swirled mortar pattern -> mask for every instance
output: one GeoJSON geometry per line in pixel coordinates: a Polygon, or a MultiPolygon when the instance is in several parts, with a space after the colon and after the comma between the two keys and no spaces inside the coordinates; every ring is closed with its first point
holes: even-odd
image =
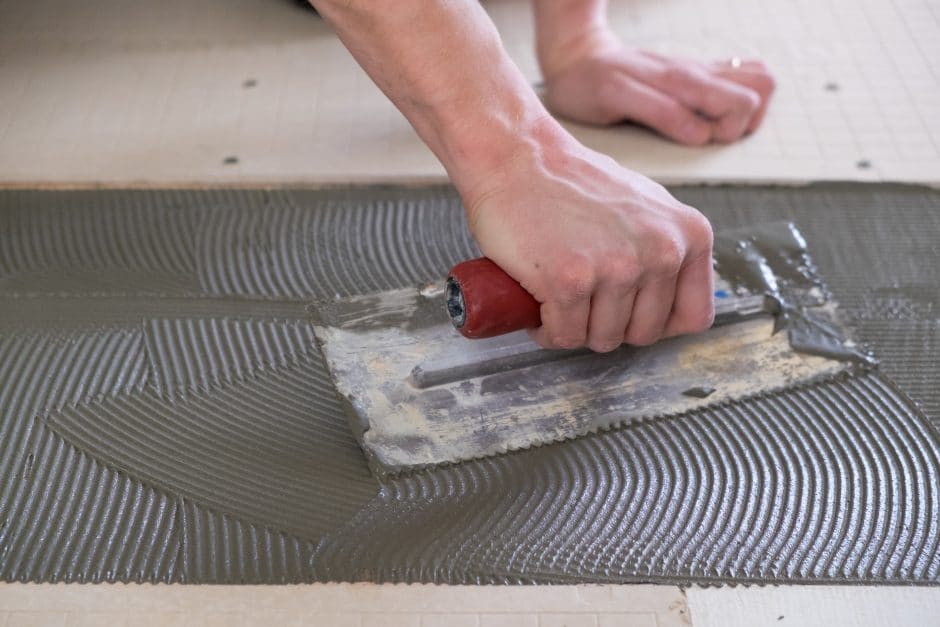
{"type": "Polygon", "coordinates": [[[284,190],[0,192],[0,576],[8,580],[243,582],[342,580],[477,582],[647,581],[748,582],[814,581],[940,583],[940,462],[938,370],[940,366],[940,280],[934,271],[940,261],[940,192],[895,186],[821,185],[808,188],[677,188],[677,196],[707,212],[718,230],[783,219],[793,220],[807,236],[811,256],[860,337],[883,359],[879,372],[862,371],[501,457],[379,481],[370,475],[347,427],[307,325],[306,306],[312,300],[400,287],[439,277],[451,263],[476,254],[452,190],[444,187],[284,190]]]}

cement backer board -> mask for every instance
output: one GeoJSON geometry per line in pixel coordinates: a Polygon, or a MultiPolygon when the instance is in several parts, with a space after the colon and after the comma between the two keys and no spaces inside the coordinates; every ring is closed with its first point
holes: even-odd
{"type": "Polygon", "coordinates": [[[736,627],[778,627],[789,625],[804,627],[831,627],[934,626],[940,623],[940,589],[931,589],[817,586],[799,587],[761,587],[691,588],[686,591],[693,626],[736,627]]]}
{"type": "MultiPolygon", "coordinates": [[[[389,103],[320,20],[288,0],[206,0],[195,7],[185,0],[60,3],[43,0],[0,4],[0,184],[180,185],[443,180],[444,172],[401,115],[389,103]]],[[[849,180],[940,183],[940,11],[932,0],[816,0],[753,2],[747,0],[638,2],[612,1],[611,23],[629,44],[699,58],[761,57],[772,67],[780,86],[762,130],[734,147],[682,148],[636,128],[596,129],[571,126],[578,138],[624,163],[661,181],[772,181],[849,180]]],[[[485,2],[513,57],[533,84],[540,80],[534,57],[529,3],[519,0],[485,2]]]]}
{"type": "Polygon", "coordinates": [[[604,586],[502,587],[410,585],[384,586],[347,584],[303,586],[264,587],[258,586],[216,587],[97,586],[80,588],[44,585],[7,585],[0,585],[0,623],[6,627],[29,625],[66,625],[125,624],[184,625],[312,625],[331,627],[682,627],[690,624],[684,592],[673,586],[646,586],[616,587],[604,586]]]}
{"type": "Polygon", "coordinates": [[[186,587],[124,586],[69,587],[60,585],[0,584],[0,622],[4,627],[119,624],[190,625],[294,625],[412,627],[495,627],[499,625],[551,627],[777,627],[784,624],[805,627],[872,627],[886,625],[934,626],[940,601],[940,589],[819,586],[692,588],[685,590],[670,586],[635,585],[631,586],[472,587],[416,585],[326,584],[281,587],[241,586],[186,587]]]}
{"type": "Polygon", "coordinates": [[[922,188],[833,185],[805,188],[677,188],[673,192],[708,213],[718,230],[790,218],[807,234],[810,253],[862,340],[887,355],[880,374],[854,374],[530,451],[378,483],[369,475],[299,321],[309,299],[391,289],[436,278],[455,261],[475,254],[455,196],[449,188],[379,188],[314,190],[79,192],[6,191],[0,194],[1,379],[12,403],[3,404],[0,563],[4,579],[87,581],[288,582],[331,580],[490,582],[715,581],[936,583],[940,577],[938,434],[904,391],[937,420],[936,224],[940,194],[922,188]],[[240,396],[264,405],[243,414],[226,410],[240,396]],[[271,381],[290,387],[270,397],[271,381]]]}

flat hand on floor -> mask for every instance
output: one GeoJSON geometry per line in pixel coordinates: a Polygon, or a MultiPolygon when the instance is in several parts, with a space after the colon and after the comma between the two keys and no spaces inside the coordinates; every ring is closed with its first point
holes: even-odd
{"type": "Polygon", "coordinates": [[[679,143],[690,145],[733,142],[754,131],[762,122],[775,82],[764,65],[760,61],[741,60],[707,63],[666,57],[652,52],[625,48],[611,32],[601,29],[591,31],[585,35],[541,54],[546,104],[555,114],[583,123],[606,125],[630,121],[646,126],[679,143]]]}

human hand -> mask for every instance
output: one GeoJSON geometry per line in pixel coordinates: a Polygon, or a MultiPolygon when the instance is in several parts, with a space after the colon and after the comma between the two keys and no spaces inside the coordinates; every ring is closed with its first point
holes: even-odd
{"type": "Polygon", "coordinates": [[[775,83],[767,68],[759,61],[734,59],[730,62],[701,63],[696,61],[666,57],[652,52],[624,48],[609,31],[593,32],[542,59],[546,104],[555,114],[583,123],[606,125],[630,121],[646,126],[681,144],[702,145],[712,142],[728,143],[735,141],[757,129],[764,117],[775,83]]]}
{"type": "Polygon", "coordinates": [[[550,145],[524,151],[486,178],[486,184],[464,195],[470,227],[483,253],[519,282],[541,305],[542,326],[531,332],[533,339],[545,348],[574,348],[584,345],[603,353],[624,344],[647,345],[666,337],[706,330],[713,321],[712,231],[708,222],[699,212],[673,198],[662,186],[563,135],[550,145]]]}

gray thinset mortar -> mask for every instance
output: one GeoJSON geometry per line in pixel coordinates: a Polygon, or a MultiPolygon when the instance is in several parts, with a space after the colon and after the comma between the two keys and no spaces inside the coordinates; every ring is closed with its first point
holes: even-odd
{"type": "Polygon", "coordinates": [[[939,583],[940,579],[940,391],[940,298],[940,192],[892,186],[830,185],[799,189],[678,188],[677,196],[708,213],[717,229],[792,219],[806,236],[810,252],[846,318],[882,361],[878,373],[861,370],[807,385],[522,452],[377,482],[368,472],[331,387],[305,319],[308,301],[406,286],[441,277],[451,263],[475,255],[454,194],[448,188],[297,191],[176,191],[0,192],[0,576],[9,580],[264,582],[364,579],[385,581],[498,582],[621,581],[939,583]]]}

